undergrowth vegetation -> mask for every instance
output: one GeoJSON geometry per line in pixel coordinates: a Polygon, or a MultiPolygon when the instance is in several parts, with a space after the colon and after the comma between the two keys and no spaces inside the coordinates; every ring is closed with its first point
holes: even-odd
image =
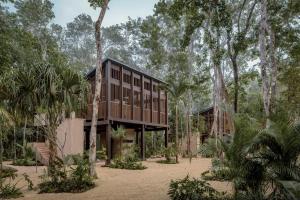
{"type": "Polygon", "coordinates": [[[88,160],[80,157],[74,156],[74,166],[66,167],[61,159],[56,158],[54,168],[48,169],[41,177],[43,182],[39,184],[40,193],[52,193],[67,192],[76,193],[83,192],[95,187],[95,182],[94,184],[93,179],[89,174],[89,165],[88,160]],[[51,172],[48,170],[52,170],[51,172]]]}

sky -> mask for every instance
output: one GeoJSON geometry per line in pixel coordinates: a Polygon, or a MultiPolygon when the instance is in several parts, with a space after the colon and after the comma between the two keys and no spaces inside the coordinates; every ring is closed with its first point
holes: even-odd
{"type": "MultiPolygon", "coordinates": [[[[109,4],[109,9],[107,12],[103,22],[103,26],[107,27],[108,26],[121,23],[127,21],[128,17],[135,19],[139,17],[145,17],[149,15],[153,14],[154,4],[158,2],[158,0],[111,0],[109,4]]],[[[95,22],[99,14],[99,9],[95,10],[89,5],[88,0],[51,0],[54,4],[53,10],[55,14],[55,18],[52,22],[65,26],[69,22],[73,21],[75,17],[82,13],[85,13],[90,15],[95,22]]]]}

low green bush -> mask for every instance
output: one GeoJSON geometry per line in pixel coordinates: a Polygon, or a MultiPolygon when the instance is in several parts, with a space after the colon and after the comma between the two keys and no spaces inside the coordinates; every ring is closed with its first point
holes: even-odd
{"type": "Polygon", "coordinates": [[[123,169],[136,170],[143,170],[147,168],[146,166],[143,166],[141,162],[137,162],[136,158],[135,157],[131,157],[129,156],[124,159],[122,158],[118,158],[114,159],[110,165],[108,166],[111,168],[123,169]]]}
{"type": "Polygon", "coordinates": [[[10,178],[14,178],[18,175],[16,173],[17,171],[17,170],[11,167],[9,167],[3,166],[2,171],[0,174],[0,179],[3,178],[12,177],[10,178]]]}
{"type": "Polygon", "coordinates": [[[17,183],[13,183],[9,182],[10,183],[3,183],[4,179],[1,179],[2,183],[0,185],[0,199],[5,199],[18,198],[23,196],[23,195],[20,189],[16,187],[17,183]]]}
{"type": "Polygon", "coordinates": [[[164,164],[177,164],[175,159],[170,159],[168,160],[160,160],[156,161],[157,163],[164,164]]]}
{"type": "Polygon", "coordinates": [[[201,178],[205,180],[216,181],[227,181],[232,180],[231,174],[230,173],[230,169],[224,165],[220,159],[214,158],[212,160],[212,166],[211,170],[203,172],[201,175],[201,178]]]}
{"type": "Polygon", "coordinates": [[[95,187],[95,183],[93,182],[93,178],[89,176],[89,164],[88,160],[81,157],[75,156],[73,158],[76,165],[75,167],[70,167],[70,171],[66,171],[64,164],[63,166],[63,161],[58,158],[57,157],[56,166],[51,172],[49,177],[49,172],[44,174],[41,178],[44,180],[39,185],[40,193],[58,193],[63,192],[78,193],[83,192],[95,187]]]}
{"type": "Polygon", "coordinates": [[[19,159],[15,160],[12,164],[16,166],[36,166],[36,164],[39,166],[43,166],[42,165],[38,160],[37,163],[36,162],[36,161],[29,158],[25,158],[23,159],[19,159]]]}
{"type": "Polygon", "coordinates": [[[172,180],[170,184],[168,194],[172,200],[225,200],[230,199],[225,193],[221,193],[217,191],[213,188],[205,181],[198,179],[194,178],[190,179],[190,178],[191,177],[187,176],[185,178],[178,180],[172,180]]]}

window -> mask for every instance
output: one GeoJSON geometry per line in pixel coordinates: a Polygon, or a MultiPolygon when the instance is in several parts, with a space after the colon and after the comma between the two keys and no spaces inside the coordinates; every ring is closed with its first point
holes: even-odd
{"type": "Polygon", "coordinates": [[[123,104],[130,105],[131,105],[131,89],[130,89],[123,87],[123,104]]]}
{"type": "Polygon", "coordinates": [[[146,109],[150,109],[151,103],[151,96],[152,95],[144,94],[144,106],[146,109]]]}
{"type": "Polygon", "coordinates": [[[113,84],[111,84],[111,101],[115,101],[120,100],[120,86],[113,84]]]}
{"type": "Polygon", "coordinates": [[[140,87],[141,85],[141,80],[137,78],[134,78],[134,86],[140,87]]]}
{"type": "Polygon", "coordinates": [[[166,100],[162,99],[160,101],[160,112],[165,112],[165,101],[166,100]]]}
{"type": "Polygon", "coordinates": [[[120,80],[120,71],[112,68],[111,71],[111,77],[115,79],[120,80]]]}
{"type": "Polygon", "coordinates": [[[153,109],[154,111],[158,111],[158,98],[153,98],[153,109]]]}
{"type": "Polygon", "coordinates": [[[153,92],[157,92],[158,86],[157,85],[153,85],[153,92]]]}
{"type": "Polygon", "coordinates": [[[144,89],[151,91],[150,90],[151,86],[150,88],[150,83],[148,82],[144,82],[144,89]]]}
{"type": "Polygon", "coordinates": [[[140,107],[140,102],[141,104],[140,100],[141,102],[141,97],[140,92],[134,91],[134,105],[138,107],[140,107]]]}
{"type": "Polygon", "coordinates": [[[131,75],[125,74],[124,72],[123,77],[123,81],[126,83],[131,84],[131,75]]]}

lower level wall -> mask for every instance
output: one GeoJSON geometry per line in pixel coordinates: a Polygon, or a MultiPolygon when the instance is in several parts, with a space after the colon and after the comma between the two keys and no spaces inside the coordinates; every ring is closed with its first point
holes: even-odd
{"type": "Polygon", "coordinates": [[[84,119],[76,118],[69,118],[64,120],[62,124],[60,124],[57,130],[57,136],[58,152],[58,156],[62,157],[64,153],[64,156],[68,155],[81,154],[84,152],[84,119]]]}

